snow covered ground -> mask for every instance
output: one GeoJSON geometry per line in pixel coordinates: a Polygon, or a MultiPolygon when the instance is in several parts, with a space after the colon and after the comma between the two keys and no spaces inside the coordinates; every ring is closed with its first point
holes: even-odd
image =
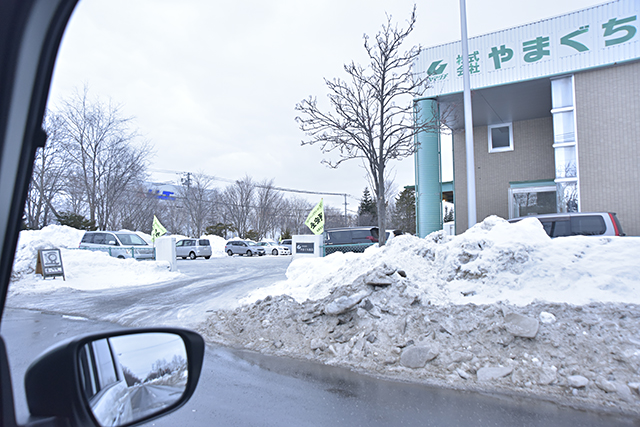
{"type": "MultiPolygon", "coordinates": [[[[65,226],[51,225],[41,230],[27,230],[21,231],[16,252],[12,274],[11,294],[50,291],[62,286],[79,290],[97,290],[109,288],[146,285],[170,280],[180,277],[180,272],[170,272],[168,263],[152,261],[137,261],[133,259],[120,260],[110,256],[106,252],[78,250],[84,231],[65,226]],[[60,248],[66,279],[62,285],[56,280],[42,280],[41,276],[35,274],[38,249],[60,248]]],[[[213,257],[226,257],[224,250],[226,240],[218,236],[206,236],[202,236],[211,241],[213,257]]],[[[151,236],[142,233],[137,233],[150,244],[151,236]]],[[[177,242],[186,236],[173,235],[177,242]]]]}
{"type": "MultiPolygon", "coordinates": [[[[208,340],[277,355],[316,360],[328,364],[344,366],[378,376],[472,390],[495,391],[535,396],[576,407],[597,407],[639,414],[640,354],[640,239],[631,237],[572,237],[550,240],[537,220],[531,219],[512,224],[492,216],[460,236],[447,236],[440,232],[423,239],[405,235],[393,239],[383,248],[372,247],[363,254],[333,254],[325,258],[302,258],[292,261],[285,280],[253,291],[225,310],[214,311],[199,330],[208,340]]],[[[101,254],[74,250],[62,250],[63,260],[67,263],[85,263],[87,272],[69,277],[65,285],[80,290],[112,286],[132,286],[169,280],[174,276],[160,263],[109,259],[101,254]]],[[[35,265],[34,250],[40,247],[77,247],[82,231],[47,228],[40,232],[22,232],[14,266],[14,280],[10,292],[45,292],[52,281],[35,280],[28,259],[35,265]]]]}

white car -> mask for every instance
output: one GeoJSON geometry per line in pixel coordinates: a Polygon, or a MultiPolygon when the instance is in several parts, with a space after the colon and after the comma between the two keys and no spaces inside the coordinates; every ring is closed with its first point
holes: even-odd
{"type": "Polygon", "coordinates": [[[270,253],[275,256],[276,255],[291,255],[291,251],[288,247],[279,245],[272,241],[262,241],[257,244],[265,248],[265,253],[270,253]]]}

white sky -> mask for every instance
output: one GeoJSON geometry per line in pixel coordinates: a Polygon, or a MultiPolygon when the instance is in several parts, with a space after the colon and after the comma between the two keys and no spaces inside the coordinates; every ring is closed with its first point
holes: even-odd
{"type": "MultiPolygon", "coordinates": [[[[50,98],[50,108],[87,83],[91,95],[122,104],[124,115],[133,116],[140,133],[155,146],[156,155],[149,161],[153,180],[161,182],[175,181],[179,175],[160,171],[201,172],[226,179],[240,179],[246,174],[257,180],[273,178],[276,186],[303,190],[351,194],[358,200],[367,184],[364,168],[358,160],[349,161],[335,171],[319,163],[324,156],[316,146],[299,146],[304,136],[295,122],[295,105],[311,94],[324,103],[327,91],[322,78],[345,77],[342,65],[353,60],[366,66],[362,34],[374,36],[385,20],[385,12],[390,13],[396,22],[405,24],[414,2],[407,0],[335,0],[313,1],[289,0],[214,2],[205,0],[81,0],[64,37],[54,75],[50,98]]],[[[467,0],[468,32],[471,37],[559,15],[604,2],[599,0],[540,0],[533,2],[506,0],[467,0]]],[[[426,48],[460,39],[459,0],[426,0],[417,3],[417,27],[406,45],[420,44],[426,48]]],[[[414,183],[414,163],[412,157],[392,165],[397,190],[414,183]]],[[[325,204],[342,208],[343,197],[324,196],[325,204]]],[[[359,201],[349,198],[349,209],[356,210],[359,201]]],[[[315,202],[322,196],[306,196],[315,202]]],[[[449,171],[444,180],[452,179],[449,171]]]]}

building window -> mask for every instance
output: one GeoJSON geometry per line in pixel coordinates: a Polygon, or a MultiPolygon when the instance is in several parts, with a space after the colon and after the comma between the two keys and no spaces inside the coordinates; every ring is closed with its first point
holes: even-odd
{"type": "Polygon", "coordinates": [[[496,152],[513,151],[513,135],[511,123],[505,124],[489,125],[488,130],[489,152],[492,153],[496,152]]]}
{"type": "Polygon", "coordinates": [[[556,178],[557,188],[557,200],[558,212],[566,213],[575,212],[579,212],[579,197],[577,181],[573,180],[565,180],[561,181],[556,178]]]}
{"type": "Polygon", "coordinates": [[[578,138],[576,131],[575,118],[574,85],[573,76],[563,76],[563,77],[551,79],[553,128],[554,132],[555,176],[558,212],[578,212],[580,208],[579,185],[578,138]]]}
{"type": "Polygon", "coordinates": [[[557,202],[556,187],[553,182],[549,182],[541,183],[538,182],[534,183],[519,183],[510,187],[509,192],[509,218],[514,218],[532,215],[537,215],[557,212],[557,202]]]}

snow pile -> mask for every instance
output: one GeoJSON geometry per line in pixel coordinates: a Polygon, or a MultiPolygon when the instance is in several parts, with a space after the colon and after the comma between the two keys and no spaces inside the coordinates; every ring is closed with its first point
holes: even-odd
{"type": "Polygon", "coordinates": [[[65,287],[81,290],[93,290],[150,284],[169,280],[179,277],[180,273],[168,271],[168,262],[138,261],[131,259],[117,259],[104,252],[96,252],[77,249],[84,232],[67,226],[51,225],[39,230],[27,230],[21,231],[16,251],[11,279],[10,293],[15,294],[38,292],[46,292],[65,287]],[[43,280],[41,276],[35,274],[38,249],[60,248],[66,280],[43,280]]]}
{"type": "Polygon", "coordinates": [[[212,251],[212,257],[226,257],[227,255],[224,248],[226,244],[227,240],[219,236],[215,235],[203,235],[201,238],[209,240],[211,245],[212,251]]]}
{"type": "Polygon", "coordinates": [[[310,359],[380,376],[470,390],[514,392],[525,395],[533,395],[575,407],[596,407],[638,413],[640,378],[640,262],[640,238],[578,237],[549,239],[537,220],[525,220],[514,225],[493,216],[459,236],[451,237],[439,232],[422,239],[409,236],[394,238],[384,248],[371,248],[363,254],[335,254],[322,259],[299,259],[292,262],[285,280],[245,297],[247,304],[236,309],[215,311],[200,331],[210,341],[282,356],[310,359]]]}
{"type": "Polygon", "coordinates": [[[635,238],[574,236],[570,238],[549,239],[538,220],[528,219],[512,224],[498,217],[491,217],[459,236],[446,236],[443,232],[434,233],[424,239],[406,235],[393,238],[384,248],[370,247],[364,254],[336,253],[324,258],[302,258],[293,261],[287,272],[287,280],[259,290],[243,299],[242,303],[251,303],[266,296],[289,295],[299,302],[326,297],[335,289],[377,269],[393,269],[406,271],[409,291],[426,302],[437,305],[456,304],[487,304],[502,301],[518,305],[525,305],[538,300],[584,304],[592,302],[617,302],[640,303],[640,263],[636,260],[640,254],[640,239],[635,238]]]}
{"type": "Polygon", "coordinates": [[[14,281],[31,274],[35,273],[36,262],[38,250],[56,248],[77,248],[84,234],[84,230],[78,230],[68,226],[50,225],[40,230],[24,230],[20,232],[18,243],[16,249],[11,280],[14,281]]]}

